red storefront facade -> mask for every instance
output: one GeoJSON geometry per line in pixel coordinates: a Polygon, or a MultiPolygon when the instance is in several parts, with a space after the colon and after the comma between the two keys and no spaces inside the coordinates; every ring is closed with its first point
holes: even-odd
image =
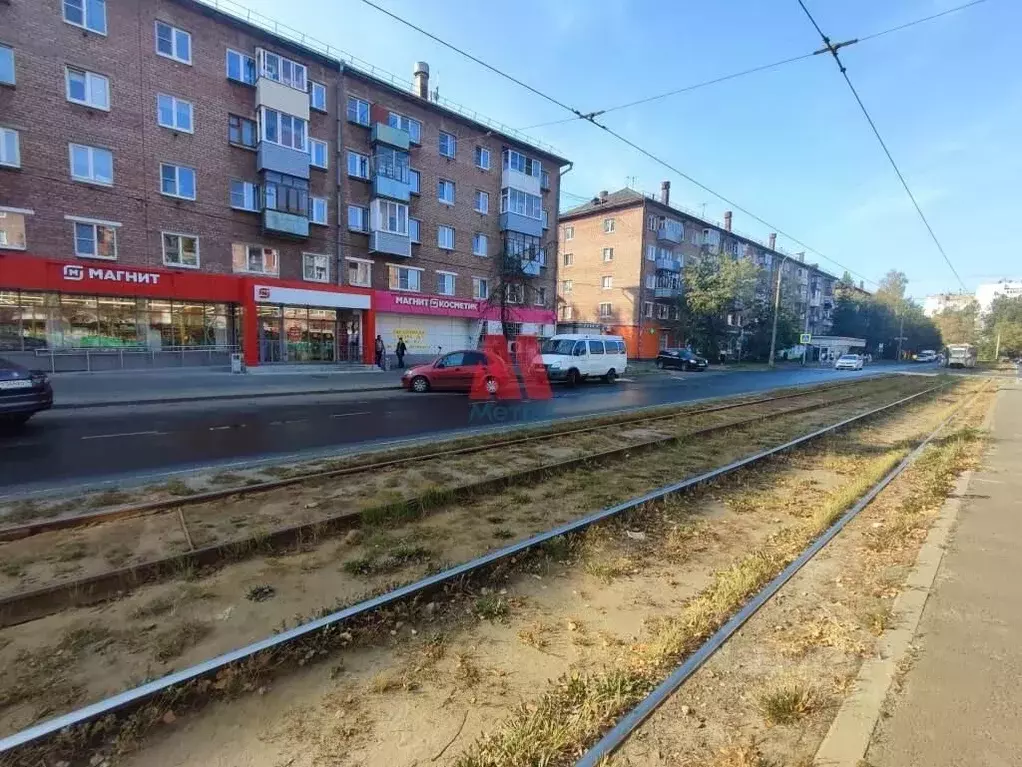
{"type": "Polygon", "coordinates": [[[226,274],[127,266],[113,262],[58,261],[31,255],[0,253],[0,352],[43,353],[58,346],[64,351],[80,347],[114,349],[138,346],[215,345],[219,347],[239,346],[248,366],[270,362],[372,360],[375,325],[372,289],[278,279],[261,275],[226,274]],[[319,348],[319,357],[301,358],[302,351],[319,348]],[[319,340],[308,341],[311,331],[319,340]]]}

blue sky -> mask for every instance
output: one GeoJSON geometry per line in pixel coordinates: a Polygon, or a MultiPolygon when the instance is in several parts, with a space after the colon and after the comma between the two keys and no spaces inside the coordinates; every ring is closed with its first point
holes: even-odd
{"type": "MultiPolygon", "coordinates": [[[[820,56],[605,116],[607,125],[814,248],[873,281],[892,267],[908,273],[910,294],[917,297],[958,287],[912,207],[831,59],[820,56]]],[[[1016,0],[992,0],[963,11],[843,50],[847,69],[947,252],[970,290],[979,282],[1006,277],[1022,278],[1022,250],[1018,236],[1005,234],[1022,215],[1022,70],[1016,56],[1022,45],[1022,4],[1016,0]]],[[[377,0],[379,4],[582,111],[592,111],[814,50],[821,43],[794,0],[522,0],[500,4],[466,0],[377,0]]],[[[407,79],[417,59],[431,64],[431,83],[442,95],[516,128],[566,118],[565,112],[356,0],[241,0],[248,6],[407,79]]],[[[652,193],[670,178],[673,200],[719,221],[727,205],[590,125],[579,121],[528,130],[576,162],[562,190],[584,196],[627,185],[652,193]]],[[[807,0],[820,25],[835,41],[862,36],[958,5],[962,0],[807,0]]],[[[736,210],[734,228],[764,240],[768,229],[736,210]]],[[[822,266],[840,274],[841,268],[819,258],[822,266]]],[[[781,236],[781,247],[802,250],[781,236]]]]}

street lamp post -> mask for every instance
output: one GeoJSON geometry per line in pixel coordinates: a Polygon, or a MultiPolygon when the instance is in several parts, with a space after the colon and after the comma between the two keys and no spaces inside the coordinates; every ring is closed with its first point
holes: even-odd
{"type": "Polygon", "coordinates": [[[779,306],[781,291],[781,283],[783,272],[783,266],[788,256],[784,255],[778,269],[778,273],[775,294],[771,339],[768,366],[772,368],[775,367],[775,353],[779,306]]]}

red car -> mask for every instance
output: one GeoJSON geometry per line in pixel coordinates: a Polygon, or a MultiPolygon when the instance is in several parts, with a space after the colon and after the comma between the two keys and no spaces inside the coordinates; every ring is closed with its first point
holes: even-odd
{"type": "Polygon", "coordinates": [[[517,387],[517,378],[507,363],[495,354],[486,351],[470,350],[461,350],[444,354],[431,363],[417,366],[409,369],[404,373],[401,380],[404,388],[419,393],[430,391],[470,391],[477,376],[482,374],[485,391],[490,395],[496,395],[512,384],[517,387]]]}

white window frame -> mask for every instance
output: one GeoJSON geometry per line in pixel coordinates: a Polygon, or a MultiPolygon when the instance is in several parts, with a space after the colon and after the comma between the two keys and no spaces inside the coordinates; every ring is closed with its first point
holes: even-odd
{"type": "Polygon", "coordinates": [[[654,305],[652,301],[647,301],[643,303],[643,316],[647,318],[653,318],[654,312],[654,305]]]}
{"type": "Polygon", "coordinates": [[[268,248],[260,244],[232,241],[231,246],[232,268],[232,272],[242,274],[256,274],[266,276],[278,276],[280,268],[280,251],[276,248],[268,248]],[[259,250],[262,261],[264,267],[262,271],[252,271],[247,268],[249,257],[253,248],[259,250]],[[236,269],[234,263],[234,253],[235,247],[242,247],[246,249],[245,256],[245,260],[246,268],[241,270],[236,269]],[[268,271],[265,269],[267,249],[275,254],[276,270],[272,271],[268,271]]]}
{"type": "Polygon", "coordinates": [[[612,276],[601,276],[601,290],[609,290],[613,289],[613,281],[612,276]]]}
{"type": "Polygon", "coordinates": [[[614,233],[616,228],[616,222],[614,218],[605,218],[603,222],[603,230],[605,234],[614,233]]]}
{"type": "Polygon", "coordinates": [[[410,194],[421,195],[421,171],[413,168],[409,168],[409,188],[410,194]]]}
{"type": "Polygon", "coordinates": [[[612,302],[600,302],[598,309],[599,313],[599,317],[603,319],[609,318],[613,316],[612,302]],[[606,311],[604,311],[604,307],[606,307],[606,311]]]}
{"type": "MultiPolygon", "coordinates": [[[[421,292],[421,280],[424,269],[419,267],[414,267],[398,264],[387,264],[388,270],[388,289],[403,292],[421,292]],[[404,288],[400,287],[400,275],[402,271],[408,272],[408,278],[414,273],[416,276],[416,288],[408,287],[404,288]],[[396,272],[397,276],[397,284],[395,287],[392,277],[396,272]]],[[[410,284],[410,280],[406,281],[410,284]]]]}
{"type": "Polygon", "coordinates": [[[457,138],[454,134],[444,131],[439,131],[438,140],[438,151],[441,156],[450,159],[455,159],[457,152],[457,138]],[[444,151],[444,146],[447,142],[450,153],[444,151]]]}
{"type": "Polygon", "coordinates": [[[0,244],[0,250],[12,250],[23,251],[27,250],[27,223],[24,219],[28,216],[34,215],[34,210],[10,207],[0,205],[0,218],[6,218],[7,214],[22,216],[22,225],[26,232],[25,236],[26,242],[24,246],[15,245],[5,241],[0,244]]]}
{"type": "Polygon", "coordinates": [[[476,149],[475,163],[476,167],[485,170],[489,170],[491,167],[491,158],[489,149],[481,146],[477,146],[476,149]]]}
{"type": "Polygon", "coordinates": [[[650,244],[646,246],[646,259],[649,261],[655,261],[656,259],[657,248],[656,245],[650,244]]]}
{"type": "Polygon", "coordinates": [[[369,231],[369,219],[370,213],[368,207],[354,204],[348,204],[347,209],[347,228],[352,231],[365,233],[369,231]],[[353,228],[351,225],[351,215],[353,210],[360,210],[361,224],[361,228],[353,228]]]}
{"type": "Polygon", "coordinates": [[[473,284],[473,298],[476,300],[489,300],[489,278],[473,276],[472,278],[473,284]]]}
{"type": "Polygon", "coordinates": [[[157,93],[157,122],[159,126],[175,131],[190,134],[194,134],[194,104],[190,101],[173,96],[169,94],[161,93],[157,93]],[[169,98],[172,115],[175,124],[168,124],[162,121],[162,108],[161,100],[169,98]],[[176,124],[178,113],[178,104],[187,105],[188,117],[188,127],[182,127],[176,124]]]}
{"type": "Polygon", "coordinates": [[[308,93],[308,71],[305,65],[297,61],[263,48],[257,48],[257,79],[263,77],[304,93],[308,93]],[[272,72],[269,63],[272,59],[277,61],[276,74],[272,72]],[[285,63],[289,66],[292,74],[288,77],[284,77],[285,63]],[[301,74],[300,79],[297,74],[301,74]]]}
{"type": "Polygon", "coordinates": [[[322,83],[309,79],[309,92],[310,108],[319,112],[328,113],[328,99],[326,86],[322,83]],[[316,93],[322,93],[322,106],[316,105],[316,93]]]}
{"type": "Polygon", "coordinates": [[[456,185],[454,181],[443,178],[438,178],[438,196],[437,198],[440,203],[447,205],[454,205],[456,200],[456,185]],[[445,185],[449,185],[450,191],[450,199],[446,199],[441,193],[441,190],[445,188],[445,185]]]}
{"type": "Polygon", "coordinates": [[[188,166],[184,166],[171,163],[167,163],[161,162],[159,175],[160,193],[164,196],[187,200],[197,200],[197,185],[198,181],[197,174],[197,170],[188,166]],[[194,195],[189,197],[176,192],[172,193],[163,190],[163,171],[164,167],[170,167],[175,169],[175,188],[179,190],[181,185],[180,180],[182,170],[191,171],[193,175],[193,187],[194,195]]]}
{"type": "Polygon", "coordinates": [[[371,123],[371,105],[369,101],[360,97],[348,94],[346,102],[346,120],[351,123],[368,127],[371,123]],[[356,119],[351,119],[350,114],[351,103],[355,101],[356,109],[356,119]],[[365,108],[365,121],[358,119],[362,111],[363,104],[365,108]]]}
{"type": "Polygon", "coordinates": [[[546,288],[545,286],[540,286],[535,289],[533,304],[535,306],[546,306],[547,301],[546,288]]]}
{"type": "Polygon", "coordinates": [[[324,170],[329,170],[329,142],[310,137],[308,138],[310,161],[310,166],[324,170]],[[322,164],[316,162],[316,148],[322,148],[323,160],[322,164]]]}
{"type": "Polygon", "coordinates": [[[62,12],[63,20],[70,25],[104,36],[108,35],[107,34],[106,0],[97,0],[102,8],[102,29],[92,25],[93,20],[89,12],[91,7],[87,0],[62,0],[62,12]],[[75,7],[80,7],[82,15],[82,23],[75,22],[70,20],[67,15],[67,10],[69,5],[75,7]]]}
{"type": "Polygon", "coordinates": [[[72,223],[73,252],[76,257],[81,258],[110,261],[117,261],[118,255],[117,230],[123,225],[119,222],[109,221],[75,216],[65,215],[64,219],[72,223]],[[83,253],[78,250],[78,226],[92,227],[92,240],[96,253],[83,253]],[[98,228],[109,230],[112,236],[114,256],[98,255],[98,228]]]}
{"type": "Polygon", "coordinates": [[[541,220],[543,229],[549,229],[549,213],[548,209],[544,208],[541,211],[541,220]]]}
{"type": "Polygon", "coordinates": [[[14,129],[0,126],[0,167],[21,168],[20,147],[20,132],[14,129]],[[13,142],[14,150],[13,158],[6,156],[7,137],[12,134],[14,138],[13,142]]]}
{"type": "Polygon", "coordinates": [[[259,136],[260,140],[276,144],[280,146],[308,154],[307,144],[308,138],[308,121],[296,116],[263,106],[259,110],[259,136]],[[283,127],[285,121],[291,121],[292,144],[285,143],[283,139],[284,132],[283,127]],[[277,140],[269,138],[267,134],[267,127],[272,122],[276,128],[277,140]],[[299,146],[296,140],[298,133],[295,129],[297,125],[301,126],[301,143],[299,146]]]}
{"type": "Polygon", "coordinates": [[[602,262],[607,263],[613,262],[614,258],[614,247],[606,247],[602,249],[602,262]]]}
{"type": "Polygon", "coordinates": [[[489,193],[482,190],[476,190],[475,194],[474,209],[477,212],[484,215],[488,215],[489,205],[489,193]],[[480,207],[480,200],[484,203],[480,207]]]}
{"type": "Polygon", "coordinates": [[[443,270],[436,270],[437,281],[436,286],[437,295],[452,296],[456,295],[456,287],[457,273],[443,270]],[[450,291],[441,290],[441,277],[446,284],[448,277],[450,282],[450,291]]]}
{"type": "Polygon", "coordinates": [[[655,289],[656,285],[656,275],[651,273],[646,275],[645,286],[648,289],[655,289]]]}
{"type": "Polygon", "coordinates": [[[372,287],[372,273],[373,261],[368,259],[363,259],[351,257],[346,257],[345,260],[349,266],[347,270],[348,280],[349,285],[360,287],[372,287]],[[359,269],[364,266],[366,271],[366,280],[356,282],[350,280],[350,264],[357,264],[359,269]]]}
{"type": "Polygon", "coordinates": [[[574,261],[572,252],[567,252],[562,254],[562,266],[566,267],[573,266],[574,261]]]}
{"type": "MultiPolygon", "coordinates": [[[[666,304],[659,304],[657,307],[657,319],[661,320],[665,320],[669,319],[669,313],[670,307],[666,304]]],[[[729,317],[730,320],[730,314],[729,317]]]]}
{"type": "Polygon", "coordinates": [[[311,224],[323,226],[329,226],[329,199],[325,197],[321,197],[309,196],[309,219],[311,224]],[[322,216],[318,215],[321,211],[322,216]]]}
{"type": "Polygon", "coordinates": [[[331,257],[325,254],[302,252],[302,276],[304,281],[317,283],[330,284],[330,265],[331,257]],[[325,265],[325,276],[321,279],[309,276],[308,269],[311,258],[312,260],[315,274],[315,266],[320,258],[325,265]]]}
{"type": "Polygon", "coordinates": [[[157,55],[166,58],[188,65],[192,65],[192,34],[165,21],[155,20],[154,35],[155,50],[157,55]],[[159,46],[160,44],[159,31],[161,25],[167,28],[171,31],[171,52],[167,53],[160,50],[159,46]],[[187,57],[181,56],[179,51],[180,41],[179,34],[188,40],[188,53],[187,57]]]}
{"type": "Polygon", "coordinates": [[[114,186],[114,172],[113,153],[110,149],[88,145],[73,143],[69,143],[69,159],[71,176],[73,180],[84,183],[95,184],[103,186],[114,186]],[[96,179],[94,176],[95,160],[95,152],[109,152],[111,160],[111,177],[109,181],[96,179]],[[90,171],[90,176],[74,176],[74,154],[75,148],[79,148],[88,150],[88,163],[90,171]]]}
{"type": "Polygon", "coordinates": [[[562,305],[560,308],[560,319],[567,321],[573,319],[573,307],[570,305],[562,305]]]}
{"type": "Polygon", "coordinates": [[[502,157],[503,167],[538,179],[542,179],[542,164],[537,160],[528,156],[524,153],[513,149],[508,148],[503,150],[502,157]]]}
{"type": "Polygon", "coordinates": [[[561,289],[562,293],[567,294],[573,292],[573,279],[566,279],[561,281],[561,289]]]}
{"type": "Polygon", "coordinates": [[[456,235],[454,227],[440,224],[437,228],[437,247],[443,250],[455,250],[455,237],[456,235]],[[441,235],[446,232],[450,232],[450,245],[445,245],[441,235]]]}
{"type": "Polygon", "coordinates": [[[384,198],[374,198],[370,204],[370,224],[373,231],[386,232],[402,236],[408,236],[409,205],[384,198]],[[396,228],[391,228],[390,222],[393,217],[396,221],[396,228]]]}
{"type": "Polygon", "coordinates": [[[389,110],[388,115],[388,125],[399,130],[403,130],[409,134],[411,143],[421,146],[422,128],[422,123],[418,120],[389,110]],[[414,125],[415,130],[412,129],[414,125]]]}
{"type": "Polygon", "coordinates": [[[346,156],[346,165],[347,175],[351,177],[363,180],[368,180],[370,172],[369,156],[349,149],[346,156]],[[357,158],[359,165],[359,173],[351,173],[351,162],[353,158],[357,158]],[[364,166],[364,176],[361,172],[364,166]]]}
{"type": "Polygon", "coordinates": [[[195,234],[183,233],[168,231],[161,231],[161,244],[163,263],[166,266],[177,268],[199,269],[201,264],[199,237],[195,234]],[[195,263],[191,264],[180,262],[168,261],[167,254],[167,250],[165,236],[178,237],[178,253],[180,257],[184,251],[181,238],[187,238],[195,241],[195,263]]]}
{"type": "Polygon", "coordinates": [[[254,86],[257,76],[256,62],[255,57],[247,53],[227,47],[225,55],[225,73],[227,78],[233,82],[254,86]],[[232,55],[239,59],[241,70],[241,78],[232,77],[230,73],[230,65],[232,55]],[[247,62],[251,62],[251,81],[245,79],[245,74],[248,70],[247,66],[247,62]]]}
{"type": "Polygon", "coordinates": [[[501,189],[500,210],[501,214],[510,212],[530,218],[541,222],[542,216],[542,198],[538,196],[513,187],[505,187],[501,189]],[[529,212],[531,207],[533,211],[529,212]]]}
{"type": "Polygon", "coordinates": [[[484,257],[488,256],[488,238],[486,234],[477,232],[473,234],[472,247],[473,255],[484,257]],[[482,244],[481,253],[478,245],[482,244]]]}
{"type": "Polygon", "coordinates": [[[260,208],[260,192],[259,185],[255,183],[238,179],[231,179],[229,182],[229,203],[232,209],[237,210],[251,212],[259,212],[260,208]],[[252,207],[245,207],[236,205],[233,200],[235,184],[242,184],[244,194],[247,200],[251,195],[252,207]]]}
{"type": "Polygon", "coordinates": [[[417,218],[409,217],[409,239],[412,244],[421,244],[421,238],[422,220],[417,218]],[[412,234],[413,230],[412,222],[415,222],[415,235],[412,234]]]}
{"type": "Polygon", "coordinates": [[[574,237],[574,226],[566,226],[564,230],[564,241],[572,241],[574,237]]]}
{"type": "Polygon", "coordinates": [[[110,112],[110,82],[108,77],[82,68],[65,65],[65,93],[67,101],[101,111],[110,112]],[[71,93],[71,77],[72,73],[84,76],[85,99],[74,98],[71,93]],[[92,98],[95,84],[102,84],[104,91],[105,104],[96,103],[92,98]]]}

